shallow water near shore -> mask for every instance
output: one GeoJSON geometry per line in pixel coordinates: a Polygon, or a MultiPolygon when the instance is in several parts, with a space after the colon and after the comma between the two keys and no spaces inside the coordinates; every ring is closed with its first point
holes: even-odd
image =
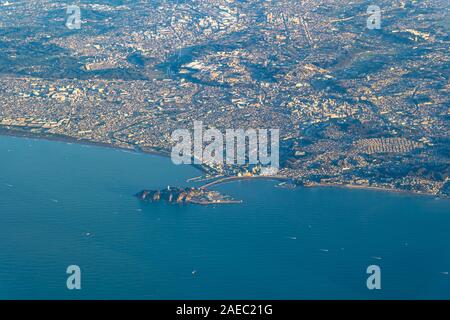
{"type": "Polygon", "coordinates": [[[79,299],[232,299],[368,299],[372,298],[395,299],[450,298],[450,249],[450,201],[406,194],[337,188],[274,188],[276,181],[254,180],[238,181],[213,187],[221,192],[243,200],[243,204],[206,206],[140,202],[132,195],[144,188],[157,189],[170,185],[177,186],[195,185],[185,181],[202,173],[191,166],[174,166],[169,158],[102,147],[6,136],[0,136],[0,298],[7,299],[79,299]],[[66,267],[73,264],[81,266],[83,289],[70,291],[66,287],[66,267]],[[381,290],[368,290],[366,268],[373,264],[381,267],[381,290]]]}

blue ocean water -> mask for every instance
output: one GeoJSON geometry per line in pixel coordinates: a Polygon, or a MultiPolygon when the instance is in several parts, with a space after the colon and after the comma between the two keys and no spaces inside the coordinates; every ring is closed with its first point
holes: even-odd
{"type": "Polygon", "coordinates": [[[59,142],[0,136],[0,299],[320,299],[407,299],[450,298],[450,201],[421,196],[374,191],[333,188],[297,188],[293,190],[275,188],[276,181],[242,181],[216,186],[217,190],[243,200],[242,204],[215,206],[179,205],[140,202],[132,195],[144,188],[162,188],[168,185],[185,186],[187,179],[201,173],[191,166],[175,166],[166,158],[106,148],[59,142]],[[68,290],[66,286],[66,267],[74,264],[81,267],[81,290],[68,290]],[[367,290],[368,265],[378,265],[381,270],[381,290],[367,290]]]}

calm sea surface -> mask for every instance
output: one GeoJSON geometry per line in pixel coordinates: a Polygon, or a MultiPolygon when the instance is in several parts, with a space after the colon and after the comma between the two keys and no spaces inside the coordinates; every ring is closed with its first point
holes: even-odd
{"type": "Polygon", "coordinates": [[[244,200],[243,204],[217,206],[173,205],[162,203],[141,203],[132,195],[144,188],[162,188],[168,185],[185,186],[187,179],[201,173],[190,166],[175,166],[166,158],[92,146],[0,136],[0,299],[54,298],[61,299],[87,298],[106,299],[198,299],[233,298],[237,299],[352,298],[450,298],[450,201],[430,197],[372,191],[331,188],[299,188],[292,190],[275,188],[275,181],[242,181],[216,186],[217,190],[244,200]],[[70,291],[66,288],[66,267],[73,264],[81,266],[82,289],[70,291]],[[382,290],[369,291],[366,286],[366,267],[374,264],[380,266],[382,290]]]}

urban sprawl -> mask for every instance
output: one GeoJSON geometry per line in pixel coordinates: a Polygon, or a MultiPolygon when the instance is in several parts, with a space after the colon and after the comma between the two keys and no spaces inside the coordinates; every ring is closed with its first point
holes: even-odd
{"type": "MultiPolygon", "coordinates": [[[[67,1],[37,1],[0,2],[0,132],[81,141],[147,152],[169,153],[174,143],[171,138],[172,131],[185,128],[191,130],[195,121],[202,121],[205,128],[216,128],[224,132],[226,128],[275,128],[280,130],[280,168],[276,175],[306,186],[329,185],[409,191],[446,197],[450,194],[449,171],[449,29],[447,0],[403,1],[367,1],[321,0],[299,1],[276,0],[247,1],[225,0],[159,1],[101,1],[102,4],[80,2],[81,29],[67,29],[67,1]],[[380,29],[369,29],[367,7],[373,3],[381,8],[380,29]]],[[[264,173],[259,165],[203,164],[206,177],[257,176],[264,173]]]]}

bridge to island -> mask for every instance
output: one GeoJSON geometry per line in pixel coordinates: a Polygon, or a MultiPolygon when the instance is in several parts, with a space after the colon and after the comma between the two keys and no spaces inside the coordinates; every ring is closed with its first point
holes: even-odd
{"type": "Polygon", "coordinates": [[[291,181],[291,179],[286,177],[280,176],[233,176],[229,177],[226,177],[215,180],[204,185],[200,187],[200,189],[204,189],[217,185],[230,182],[241,180],[250,180],[261,179],[268,180],[287,181],[291,181]]]}

